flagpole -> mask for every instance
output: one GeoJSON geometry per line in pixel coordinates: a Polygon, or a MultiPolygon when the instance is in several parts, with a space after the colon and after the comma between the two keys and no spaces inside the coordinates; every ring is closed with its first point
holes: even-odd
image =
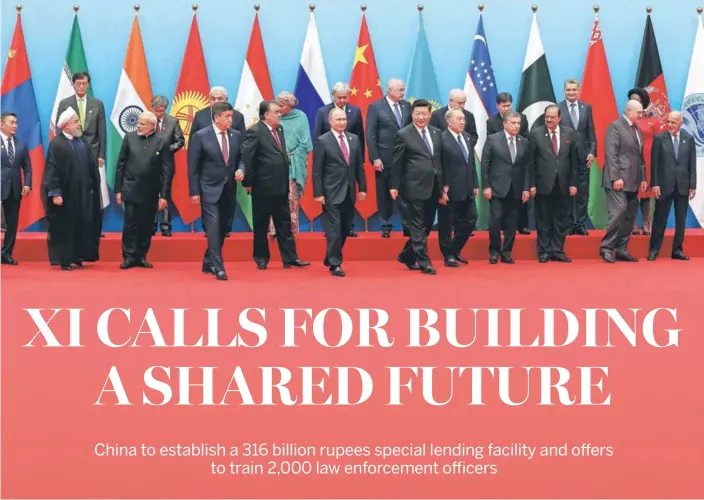
{"type": "MultiPolygon", "coordinates": [[[[364,231],[367,232],[369,231],[368,226],[368,218],[364,218],[364,231]]],[[[367,8],[366,4],[362,4],[361,7],[362,14],[362,18],[364,18],[365,12],[367,8]]]]}

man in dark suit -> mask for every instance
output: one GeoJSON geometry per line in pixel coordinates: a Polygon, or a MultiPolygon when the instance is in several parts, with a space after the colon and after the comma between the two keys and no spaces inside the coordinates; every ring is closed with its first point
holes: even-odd
{"type": "MultiPolygon", "coordinates": [[[[498,112],[487,120],[486,124],[487,132],[487,136],[504,131],[504,122],[503,118],[507,113],[512,112],[513,99],[511,94],[507,92],[502,92],[497,95],[496,104],[498,112]]],[[[530,233],[528,218],[528,204],[521,204],[518,208],[517,230],[521,234],[529,235],[530,233]]],[[[527,118],[523,113],[520,113],[520,127],[518,135],[529,140],[529,130],[527,118]]]]}
{"type": "Polygon", "coordinates": [[[22,198],[30,194],[32,183],[32,176],[31,161],[27,145],[17,139],[16,134],[18,126],[17,116],[11,112],[4,112],[0,117],[1,175],[0,182],[2,206],[5,216],[6,230],[2,248],[1,260],[2,264],[14,265],[18,263],[12,256],[17,234],[20,207],[22,198]]]}
{"type": "Polygon", "coordinates": [[[325,232],[327,244],[325,263],[333,276],[341,277],[346,276],[341,266],[343,260],[342,251],[351,226],[354,215],[356,185],[359,186],[359,199],[364,200],[366,196],[366,178],[363,167],[363,151],[361,142],[356,135],[346,131],[347,125],[347,115],[343,109],[335,107],[329,112],[329,120],[331,130],[316,138],[313,155],[313,187],[315,200],[324,204],[325,222],[325,232]]]}
{"type": "Polygon", "coordinates": [[[473,151],[476,143],[466,129],[465,115],[460,108],[451,108],[446,114],[447,129],[442,132],[442,161],[445,183],[449,187],[447,204],[438,206],[439,244],[447,267],[459,267],[458,262],[469,263],[460,254],[475,227],[477,218],[476,198],[479,186],[473,151]]]}
{"type": "MultiPolygon", "coordinates": [[[[363,120],[360,108],[348,103],[350,91],[349,84],[342,82],[337,82],[332,88],[331,94],[334,102],[323,106],[317,110],[312,137],[313,142],[320,136],[331,129],[329,121],[329,114],[332,109],[336,107],[345,111],[347,119],[347,131],[357,136],[362,149],[362,157],[364,162],[365,152],[365,141],[363,120]]],[[[357,237],[357,233],[354,230],[354,223],[353,221],[349,231],[349,237],[357,237]]]]}
{"type": "MultiPolygon", "coordinates": [[[[80,119],[82,130],[82,137],[88,145],[94,158],[98,159],[97,164],[100,169],[105,168],[106,147],[107,135],[105,109],[103,102],[87,93],[91,83],[91,78],[88,72],[76,72],[72,77],[75,94],[60,101],[57,112],[56,119],[57,124],[60,117],[66,109],[71,108],[77,111],[80,119]]],[[[103,173],[101,177],[105,176],[105,171],[98,171],[103,173]]],[[[101,217],[101,234],[102,232],[102,215],[101,217]]]]}
{"type": "Polygon", "coordinates": [[[139,117],[136,131],[124,135],[116,167],[115,184],[116,203],[123,204],[125,209],[122,242],[123,262],[120,267],[125,270],[134,267],[152,268],[154,266],[146,260],[152,237],[152,222],[157,211],[165,209],[170,195],[172,167],[173,158],[170,154],[170,144],[166,137],[156,134],[157,116],[151,112],[143,112],[139,117]]]}
{"type": "Polygon", "coordinates": [[[597,153],[597,140],[595,132],[591,105],[578,100],[579,92],[579,82],[575,79],[569,79],[565,81],[564,90],[566,99],[559,103],[560,113],[560,126],[570,128],[577,133],[577,147],[579,162],[577,189],[577,193],[573,198],[573,206],[571,212],[571,226],[568,233],[579,235],[588,235],[586,225],[590,177],[589,169],[592,165],[597,153]]]}
{"type": "Polygon", "coordinates": [[[228,223],[235,205],[236,183],[244,181],[244,167],[241,149],[243,138],[239,131],[232,128],[233,107],[228,102],[217,102],[212,105],[212,110],[214,123],[209,127],[201,129],[189,139],[188,156],[188,168],[189,192],[192,202],[201,206],[201,218],[206,231],[207,247],[202,264],[202,272],[215,275],[218,280],[228,280],[223,261],[222,252],[225,236],[229,229],[228,223]]]}
{"type": "MultiPolygon", "coordinates": [[[[166,109],[168,105],[169,101],[166,97],[157,95],[152,98],[151,105],[153,112],[157,118],[156,133],[164,138],[170,145],[168,153],[173,159],[175,152],[181,149],[185,144],[185,139],[179,121],[173,116],[166,114],[166,109]]],[[[170,220],[170,215],[168,206],[164,210],[158,211],[154,220],[153,233],[154,235],[159,228],[163,236],[168,237],[172,236],[172,226],[170,220]],[[159,225],[159,213],[163,213],[161,223],[159,225]]],[[[171,181],[173,180],[174,172],[172,169],[171,176],[171,181]]],[[[175,162],[171,161],[172,167],[175,167],[175,162]]]]}
{"type": "Polygon", "coordinates": [[[638,190],[644,191],[647,186],[643,156],[643,137],[636,124],[643,114],[642,103],[631,99],[626,105],[623,116],[611,123],[607,129],[605,140],[605,162],[602,185],[606,190],[606,198],[608,213],[608,225],[600,246],[600,255],[607,263],[613,263],[617,260],[633,262],[639,260],[628,252],[628,245],[638,206],[638,190]]]}
{"type": "Polygon", "coordinates": [[[556,105],[548,105],[544,114],[545,125],[534,128],[531,132],[530,142],[531,148],[530,193],[536,197],[536,219],[539,262],[544,263],[550,261],[571,262],[564,252],[565,238],[571,226],[571,216],[572,199],[577,192],[578,173],[581,161],[578,151],[579,141],[574,130],[560,125],[560,108],[556,105]]]}
{"type": "Polygon", "coordinates": [[[466,92],[461,89],[454,89],[449,92],[448,105],[434,111],[431,116],[430,125],[442,131],[446,130],[448,126],[446,119],[448,110],[455,109],[461,109],[464,115],[464,130],[471,138],[474,144],[476,144],[478,137],[474,115],[470,112],[464,109],[467,99],[466,92]]]}
{"type": "Polygon", "coordinates": [[[515,238],[519,207],[529,201],[529,171],[531,154],[529,141],[519,134],[522,121],[520,113],[511,111],[503,115],[504,131],[488,136],[483,148],[481,161],[483,196],[490,201],[490,218],[489,223],[490,243],[489,248],[491,264],[496,264],[500,258],[503,263],[514,264],[511,254],[515,238]],[[503,247],[501,241],[501,234],[502,228],[504,233],[503,247]]]}
{"type": "Polygon", "coordinates": [[[655,196],[654,226],[650,241],[648,260],[655,260],[660,252],[669,213],[673,202],[675,207],[675,233],[671,255],[674,260],[690,260],[683,252],[686,218],[688,203],[695,196],[697,180],[696,145],[691,134],[682,129],[682,114],[678,111],[671,111],[667,118],[668,131],[658,134],[654,138],[651,154],[651,178],[652,190],[655,196]]]}
{"type": "MultiPolygon", "coordinates": [[[[390,195],[391,170],[394,156],[394,145],[397,132],[411,123],[411,106],[409,102],[403,99],[405,92],[405,85],[400,79],[390,79],[386,87],[387,93],[383,98],[371,104],[367,112],[366,131],[366,143],[369,159],[375,169],[377,211],[381,224],[382,237],[389,238],[392,229],[391,218],[396,204],[390,195]]],[[[399,202],[401,209],[404,198],[400,197],[399,202]]]]}
{"type": "Polygon", "coordinates": [[[399,131],[395,139],[391,172],[390,195],[393,200],[400,196],[404,201],[403,217],[405,226],[410,234],[407,241],[397,260],[412,270],[420,269],[424,274],[436,274],[428,255],[427,238],[432,229],[438,203],[447,203],[449,189],[444,179],[442,164],[442,152],[443,144],[440,130],[428,126],[431,116],[432,106],[427,100],[419,99],[412,104],[412,123],[399,131]]]}
{"type": "Polygon", "coordinates": [[[247,130],[242,148],[245,171],[243,186],[251,192],[253,216],[253,257],[260,270],[266,270],[270,257],[267,235],[270,219],[273,219],[276,237],[284,268],[309,266],[310,262],[304,262],[299,259],[291,227],[291,220],[289,200],[289,162],[283,129],[280,125],[281,110],[277,101],[261,101],[259,108],[259,121],[247,130]]]}
{"type": "MultiPolygon", "coordinates": [[[[189,135],[191,137],[197,133],[200,129],[212,127],[214,122],[212,108],[216,102],[228,102],[228,94],[226,89],[220,86],[216,86],[211,88],[209,95],[210,106],[197,111],[194,116],[189,135]]],[[[243,114],[237,110],[233,109],[231,128],[237,130],[243,138],[247,130],[243,114]]],[[[232,207],[230,219],[226,222],[227,230],[224,237],[230,236],[235,213],[235,206],[232,207]]],[[[205,233],[206,229],[205,222],[201,219],[201,224],[205,233]]]]}

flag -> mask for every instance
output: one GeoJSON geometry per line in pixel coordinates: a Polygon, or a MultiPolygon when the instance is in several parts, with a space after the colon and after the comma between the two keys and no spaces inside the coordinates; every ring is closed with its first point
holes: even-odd
{"type": "MultiPolygon", "coordinates": [[[[255,14],[253,25],[239,85],[235,108],[243,114],[245,123],[248,128],[259,121],[259,104],[264,100],[273,100],[274,96],[257,12],[255,14]]],[[[237,188],[237,201],[250,227],[253,228],[251,198],[239,182],[237,188]]]]}
{"type": "Polygon", "coordinates": [[[441,98],[433,63],[429,48],[423,21],[422,13],[419,12],[419,17],[418,34],[412,58],[406,85],[406,91],[409,102],[413,103],[417,99],[426,99],[431,103],[433,112],[441,107],[441,98]]]}
{"type": "Polygon", "coordinates": [[[108,150],[109,154],[107,178],[110,188],[114,190],[116,168],[122,141],[125,134],[136,130],[138,118],[143,111],[148,110],[152,97],[152,89],[137,15],[135,15],[132,26],[129,40],[112,112],[110,118],[108,150]]]}
{"type": "MultiPolygon", "coordinates": [[[[75,14],[68,46],[64,62],[60,74],[58,88],[52,111],[50,118],[50,132],[49,136],[50,140],[54,138],[56,134],[56,121],[60,101],[75,94],[72,81],[73,74],[80,72],[88,72],[88,68],[77,14],[75,14]]],[[[103,209],[109,205],[110,201],[108,192],[106,168],[99,168],[101,184],[101,204],[103,209]]],[[[92,89],[90,86],[87,92],[88,95],[93,96],[92,89]]]]}
{"type": "MultiPolygon", "coordinates": [[[[308,119],[312,136],[313,130],[318,109],[332,102],[327,79],[314,13],[311,11],[298,71],[294,94],[298,101],[298,108],[305,113],[308,119]]],[[[301,207],[311,223],[311,231],[313,227],[312,221],[322,213],[322,204],[315,201],[312,186],[304,190],[300,203],[301,207]]],[[[312,180],[312,154],[308,154],[308,178],[312,180]]]]}
{"type": "MultiPolygon", "coordinates": [[[[350,80],[350,97],[348,102],[360,108],[365,129],[366,131],[366,119],[369,105],[375,101],[381,99],[383,95],[372,44],[364,12],[363,12],[350,80]]],[[[365,158],[364,168],[367,181],[367,192],[365,201],[357,201],[356,209],[363,218],[367,219],[377,211],[376,202],[376,194],[375,171],[371,163],[365,158]]]]}
{"type": "Polygon", "coordinates": [[[519,92],[518,111],[526,115],[530,130],[536,121],[538,126],[544,125],[544,110],[547,105],[554,104],[556,100],[538,25],[536,12],[534,12],[524,63],[519,92]]]}
{"type": "MultiPolygon", "coordinates": [[[[486,128],[486,123],[496,106],[497,90],[487,39],[484,30],[482,14],[480,13],[471,53],[470,61],[465,79],[464,90],[467,96],[466,109],[474,115],[478,137],[474,152],[476,157],[475,164],[478,174],[480,194],[482,192],[481,159],[481,155],[487,135],[486,128]]],[[[489,202],[480,195],[476,200],[478,215],[476,229],[481,230],[488,230],[489,202]]]]}
{"type": "MultiPolygon", "coordinates": [[[[697,158],[696,162],[697,174],[697,179],[704,179],[704,29],[700,17],[698,23],[683,102],[684,127],[693,137],[695,142],[697,158]]],[[[696,195],[690,202],[690,207],[700,226],[704,228],[704,190],[700,186],[696,195]]]]}
{"type": "Polygon", "coordinates": [[[196,112],[209,106],[209,81],[201,42],[196,14],[194,13],[186,45],[182,64],[170,113],[174,117],[178,119],[186,141],[184,147],[175,153],[175,170],[172,188],[172,199],[184,224],[190,224],[200,216],[200,206],[191,203],[189,193],[187,155],[191,126],[196,112]]]}
{"type": "MultiPolygon", "coordinates": [[[[608,126],[619,117],[616,101],[614,94],[604,43],[597,13],[595,18],[588,49],[579,97],[580,100],[591,104],[596,138],[601,139],[605,137],[608,126]]],[[[608,221],[605,190],[602,186],[602,177],[604,162],[604,146],[598,148],[595,162],[590,169],[590,178],[588,202],[588,215],[595,229],[605,229],[608,221]]]]}
{"type": "Polygon", "coordinates": [[[21,15],[18,13],[14,32],[9,51],[8,58],[2,82],[1,97],[3,111],[16,113],[18,122],[17,138],[26,144],[28,148],[32,167],[32,189],[29,195],[23,199],[20,208],[18,224],[18,230],[21,231],[38,220],[45,216],[41,195],[41,185],[45,163],[40,121],[21,21],[21,15]]]}

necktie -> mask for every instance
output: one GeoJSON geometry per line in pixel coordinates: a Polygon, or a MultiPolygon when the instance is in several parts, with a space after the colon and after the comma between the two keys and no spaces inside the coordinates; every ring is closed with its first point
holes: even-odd
{"type": "Polygon", "coordinates": [[[14,147],[14,142],[12,138],[8,138],[7,144],[8,150],[8,157],[11,165],[14,163],[15,154],[14,147]]]}
{"type": "Polygon", "coordinates": [[[674,151],[675,155],[675,159],[678,159],[679,142],[678,135],[674,135],[673,140],[674,151]]]}
{"type": "Polygon", "coordinates": [[[157,134],[161,134],[162,126],[162,121],[160,120],[158,121],[157,130],[157,134]]]}
{"type": "Polygon", "coordinates": [[[466,147],[465,146],[463,141],[461,135],[458,135],[457,140],[464,157],[465,161],[465,162],[469,163],[469,155],[466,147]]]}
{"type": "Polygon", "coordinates": [[[341,148],[344,158],[347,164],[349,165],[350,161],[350,157],[349,153],[343,134],[340,134],[339,137],[340,148],[341,148]]]}
{"type": "Polygon", "coordinates": [[[572,103],[571,106],[570,111],[570,115],[574,130],[576,131],[578,127],[578,119],[576,107],[576,103],[572,103]]]}
{"type": "Polygon", "coordinates": [[[399,127],[403,126],[402,125],[402,116],[398,103],[395,103],[394,106],[394,110],[399,127]]]}
{"type": "Polygon", "coordinates": [[[422,129],[421,134],[429,153],[432,155],[433,152],[432,147],[428,138],[427,131],[426,129],[422,129]]]}
{"type": "Polygon", "coordinates": [[[279,149],[283,152],[283,148],[277,133],[276,129],[270,129],[272,130],[272,134],[274,139],[277,144],[279,149]]]}
{"type": "Polygon", "coordinates": [[[223,158],[226,164],[228,163],[229,159],[229,152],[227,136],[225,131],[221,131],[221,138],[222,150],[223,158]]]}
{"type": "Polygon", "coordinates": [[[515,163],[516,155],[516,150],[515,146],[514,137],[510,137],[509,142],[509,147],[512,163],[515,163]]]}
{"type": "Polygon", "coordinates": [[[558,145],[557,140],[556,133],[554,130],[552,133],[552,143],[555,155],[559,154],[558,153],[558,145]]]}
{"type": "Polygon", "coordinates": [[[637,141],[640,146],[640,140],[638,134],[637,127],[634,123],[631,127],[634,135],[635,135],[637,141]]]}
{"type": "Polygon", "coordinates": [[[85,116],[84,107],[84,102],[82,99],[78,101],[78,110],[81,127],[84,128],[84,121],[85,123],[84,114],[85,116]]]}

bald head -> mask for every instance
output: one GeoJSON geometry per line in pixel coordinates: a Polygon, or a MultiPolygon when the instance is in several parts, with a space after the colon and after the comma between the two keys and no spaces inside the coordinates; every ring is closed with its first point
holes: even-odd
{"type": "Polygon", "coordinates": [[[635,100],[629,100],[626,105],[624,110],[624,114],[632,124],[637,121],[642,118],[643,112],[643,106],[639,101],[635,100]]]}
{"type": "Polygon", "coordinates": [[[683,118],[681,112],[674,110],[669,112],[667,116],[666,121],[668,129],[673,135],[678,134],[681,128],[683,122],[683,118]]]}

